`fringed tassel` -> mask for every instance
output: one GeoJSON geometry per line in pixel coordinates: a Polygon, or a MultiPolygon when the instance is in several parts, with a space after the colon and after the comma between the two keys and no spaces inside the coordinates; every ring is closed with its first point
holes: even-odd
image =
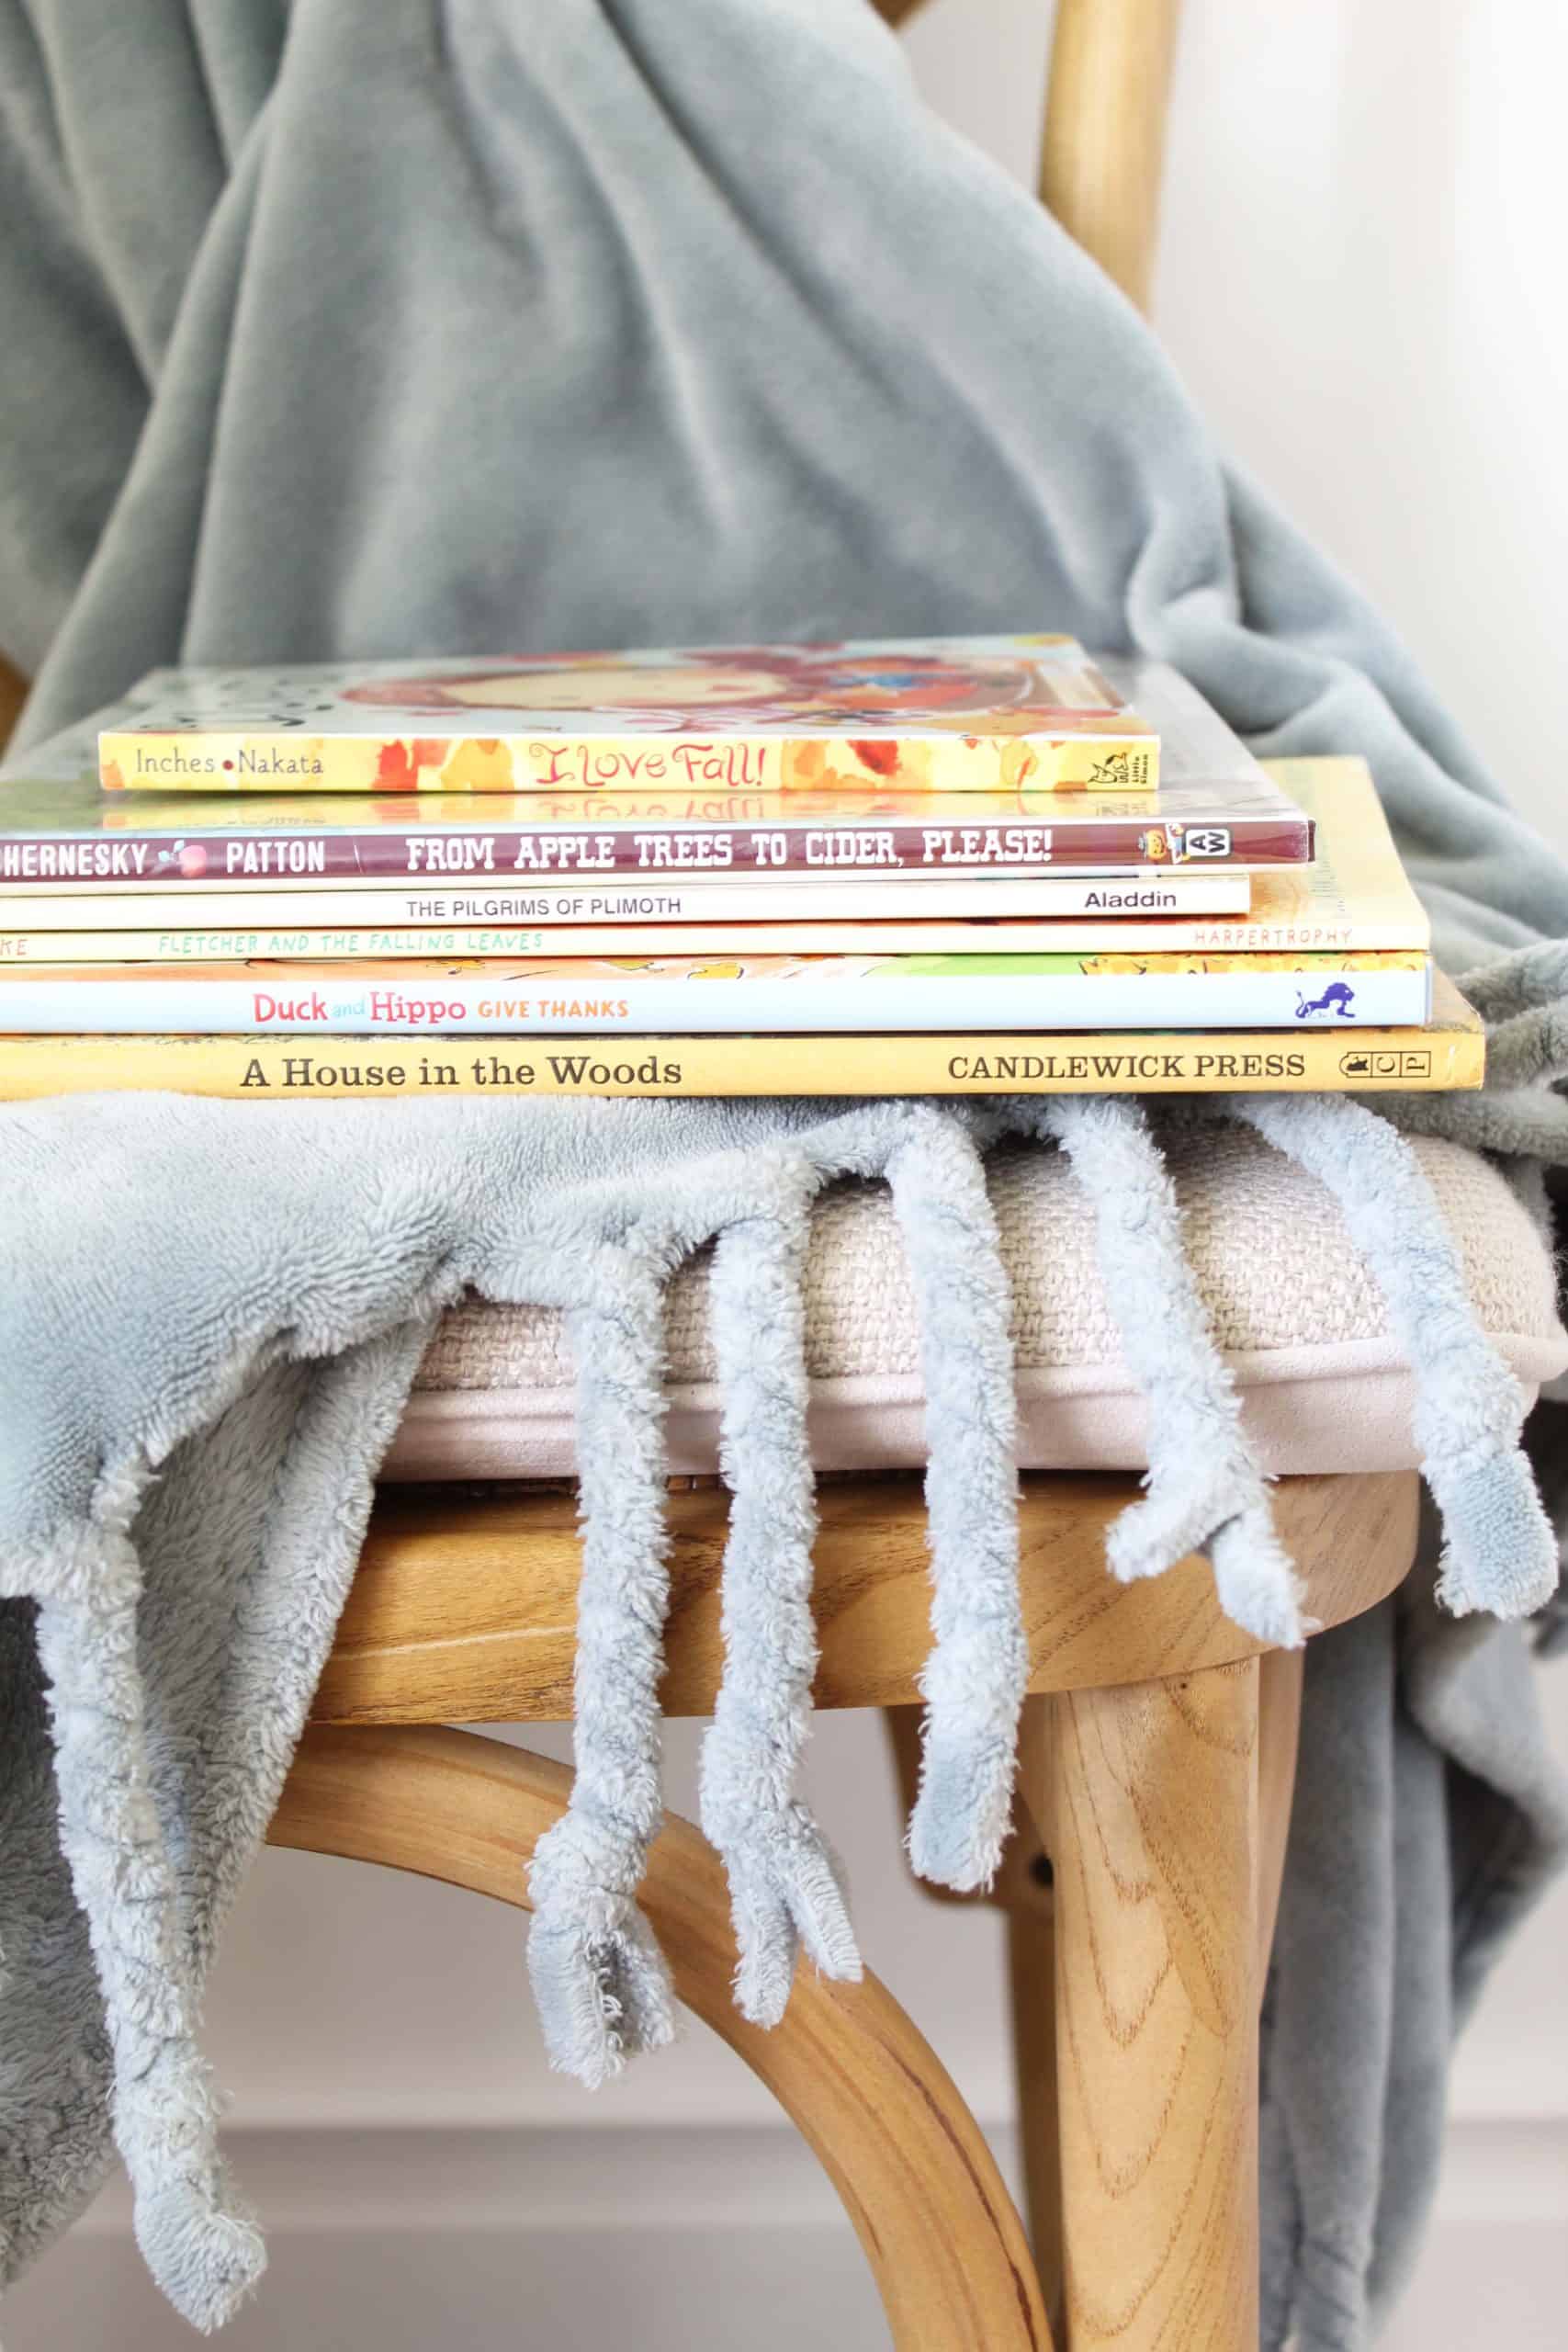
{"type": "Polygon", "coordinates": [[[816,1497],[808,1449],[802,1280],[816,1176],[803,1162],[792,1196],[777,1213],[730,1226],[716,1245],[709,1295],[723,1413],[720,1462],[733,1498],[723,1571],[724,1677],[701,1759],[701,1819],[727,1866],[739,1953],[735,1996],[744,2017],[764,2027],[777,2024],[788,2002],[800,1947],[827,1977],[855,1982],[863,1974],[838,1865],[808,1809],[795,1795],[795,1781],[808,1727],[818,1647],[810,1606],[816,1497]]]}
{"type": "Polygon", "coordinates": [[[218,2147],[216,2100],[197,2042],[191,1955],[170,1855],[151,1790],[137,1635],[141,1572],[135,1550],[124,1533],[82,1531],[73,1561],[62,1557],[55,1594],[39,1599],[38,1649],[50,1689],[63,1851],[90,1934],[114,2056],[114,2131],[133,2187],[136,2236],[151,2272],[174,2306],[197,2328],[209,2331],[231,2317],[265,2267],[265,2248],[253,2217],[231,2186],[218,2147]]]}
{"type": "Polygon", "coordinates": [[[1558,1545],[1518,1442],[1526,1403],[1518,1385],[1482,1329],[1469,1301],[1461,1255],[1419,1163],[1405,1138],[1372,1110],[1341,1096],[1256,1096],[1229,1097],[1225,1106],[1324,1184],[1339,1206],[1351,1241],[1367,1261],[1382,1289],[1416,1382],[1416,1435],[1426,1477],[1443,1517],[1446,1541],[1438,1597],[1455,1614],[1482,1609],[1507,1618],[1525,1615],[1551,1600],[1558,1582],[1558,1545]]]}
{"type": "Polygon", "coordinates": [[[938,1112],[926,1111],[888,1157],[886,1169],[920,1312],[929,1460],[926,1487],[933,1579],[933,1646],[920,1683],[926,1706],[920,1784],[908,1835],[911,1862],[920,1875],[960,1890],[984,1886],[996,1872],[1010,1826],[1019,1714],[1028,1679],[1028,1647],[1021,1611],[1018,1577],[1016,1427],[1009,1286],[979,1154],[964,1127],[938,1112]]]}
{"type": "Polygon", "coordinates": [[[568,1813],[539,1842],[528,1874],[534,1916],[528,1944],[528,1964],[550,2064],[598,2087],[639,2051],[667,2043],[674,2034],[673,1997],[667,1965],[635,1897],[660,1818],[659,1684],[669,1588],[664,1509],[662,1268],[626,1249],[607,1249],[596,1292],[602,1304],[573,1310],[570,1326],[579,1370],[578,1430],[582,1543],[575,1673],[575,1778],[568,1813]]]}
{"type": "Polygon", "coordinates": [[[1235,1623],[1272,1646],[1297,1647],[1310,1629],[1303,1618],[1298,1578],[1274,1532],[1265,1480],[1242,1425],[1240,1405],[1228,1370],[1213,1341],[1182,1242],[1175,1188],[1140,1105],[1113,1098],[1044,1097],[1026,1108],[1031,1124],[1061,1142],[1095,1219],[1099,1265],[1128,1366],[1146,1396],[1148,1409],[1146,1497],[1121,1516],[1107,1540],[1109,1566],[1122,1582],[1156,1575],[1195,1550],[1210,1556],[1220,1605],[1235,1623]]]}

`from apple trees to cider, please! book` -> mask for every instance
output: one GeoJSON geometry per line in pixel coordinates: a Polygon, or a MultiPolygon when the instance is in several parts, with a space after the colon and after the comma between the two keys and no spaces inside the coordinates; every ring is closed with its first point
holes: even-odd
{"type": "Polygon", "coordinates": [[[0,1101],[116,1090],[172,1091],[264,1101],[384,1100],[460,1095],[853,1095],[1015,1092],[1135,1093],[1219,1091],[1414,1091],[1479,1088],[1485,1071],[1483,1026],[1444,976],[1436,976],[1433,1019],[1427,1026],[1346,1032],[1305,1026],[1287,1035],[1234,1032],[1043,1035],[748,1036],[444,1041],[408,1035],[336,1041],[291,1036],[0,1036],[0,1101]]]}
{"type": "Polygon", "coordinates": [[[369,1035],[378,1031],[515,1035],[581,1030],[680,1035],[1149,1028],[1287,1028],[1314,1022],[1335,1027],[1421,1023],[1429,1012],[1430,959],[1416,950],[1327,955],[856,955],[540,958],[517,962],[218,963],[197,970],[163,966],[0,967],[0,1032],[301,1032],[369,1035]]]}
{"type": "Polygon", "coordinates": [[[1180,917],[1160,910],[1164,895],[1188,879],[1173,874],[1152,885],[1100,886],[1109,911],[1100,919],[1041,918],[1028,894],[1059,888],[1055,882],[936,881],[857,882],[705,884],[666,896],[637,889],[589,893],[552,885],[559,908],[538,891],[520,899],[397,895],[216,893],[187,903],[173,893],[151,897],[157,928],[60,929],[62,907],[87,924],[133,922],[137,896],[0,899],[0,965],[364,958],[919,954],[1208,955],[1245,952],[1333,952],[1427,948],[1429,922],[1404,873],[1364,762],[1298,761],[1288,781],[1317,829],[1314,864],[1258,875],[1247,909],[1247,876],[1221,876],[1245,902],[1233,913],[1180,917]],[[765,901],[770,921],[747,921],[748,901],[765,901]],[[943,895],[965,893],[953,917],[942,920],[943,895]],[[265,920],[246,925],[243,912],[257,901],[265,920]],[[1114,912],[1120,899],[1144,911],[1114,912]],[[985,911],[997,899],[1008,911],[985,911]]]}
{"type": "Polygon", "coordinates": [[[136,714],[99,732],[98,768],[106,790],[410,792],[619,791],[647,787],[750,791],[895,785],[904,791],[1150,790],[1163,774],[1221,786],[1249,772],[1250,755],[1197,693],[1169,668],[1138,660],[1089,657],[1071,637],[1032,635],[514,656],[256,669],[187,669],[153,673],[135,689],[136,714]]]}
{"type": "Polygon", "coordinates": [[[101,794],[94,782],[18,778],[0,783],[0,889],[158,887],[368,877],[387,882],[671,879],[700,873],[735,878],[791,873],[1033,876],[1175,866],[1301,865],[1312,856],[1311,821],[1262,770],[1226,787],[1168,782],[1151,795],[1111,797],[1043,792],[942,796],[904,789],[755,793],[640,792],[623,795],[408,796],[354,802],[325,795],[283,798],[101,794]]]}

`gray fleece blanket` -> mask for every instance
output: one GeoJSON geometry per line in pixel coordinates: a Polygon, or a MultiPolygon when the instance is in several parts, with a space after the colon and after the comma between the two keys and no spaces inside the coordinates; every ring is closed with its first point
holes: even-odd
{"type": "MultiPolygon", "coordinates": [[[[1336,1190],[1416,1365],[1435,1513],[1426,1565],[1404,1597],[1310,1647],[1300,1795],[1265,2024],[1265,2346],[1354,2352],[1408,2265],[1438,2161],[1445,2049],[1494,1951],[1568,1849],[1568,1812],[1534,1716],[1527,1616],[1550,1631],[1558,1553],[1517,1448],[1521,1403],[1466,1310],[1458,1264],[1390,1114],[1495,1150],[1547,1224],[1551,1170],[1567,1159],[1568,874],[1507,808],[1377,615],[1218,457],[1141,322],[1037,209],[921,107],[892,38],[861,0],[126,0],[112,10],[0,0],[0,649],[37,677],[20,752],[161,664],[1055,626],[1176,662],[1265,752],[1364,752],[1435,920],[1439,951],[1492,1023],[1494,1082],[1483,1097],[1356,1104],[1268,1098],[1157,1114],[1247,1116],[1336,1190]]],[[[585,1542],[578,1797],[536,1863],[530,1963],[554,2057],[592,2080],[670,2030],[668,1981],[634,1896],[657,1802],[660,1286],[689,1250],[716,1239],[715,1300],[734,1507],[728,1672],[704,1770],[703,1818],[729,1867],[748,2011],[776,2018],[798,1952],[839,1974],[859,1966],[831,1851],[792,1789],[812,1664],[798,1269],[810,1200],[847,1172],[892,1184],[926,1321],[935,1601],[916,1861],[955,1884],[985,1877],[1005,1826],[1019,1684],[1007,1306],[983,1165],[1002,1133],[1067,1151],[1092,1203],[1129,1360],[1151,1394],[1150,1490],[1113,1539],[1111,1569],[1141,1575],[1202,1544],[1232,1613],[1283,1640],[1299,1636],[1293,1581],[1195,1296],[1153,1125],[1126,1104],[233,1106],[152,1097],[30,1106],[0,1115],[0,2238],[11,2275],[80,2210],[118,2143],[153,2271],[197,2325],[217,2324],[257,2275],[260,2241],[221,2166],[193,2019],[214,1939],[279,1788],[352,1568],[376,1473],[434,1316],[466,1286],[568,1309],[580,1368],[585,1542]]],[[[1555,1496],[1562,1456],[1545,1407],[1532,1430],[1555,1496]]]]}

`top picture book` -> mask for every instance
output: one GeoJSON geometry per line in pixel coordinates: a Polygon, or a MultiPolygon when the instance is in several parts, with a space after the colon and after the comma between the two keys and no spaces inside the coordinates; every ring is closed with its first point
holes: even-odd
{"type": "Polygon", "coordinates": [[[888,788],[909,792],[1152,792],[1161,781],[1224,788],[1255,782],[1258,767],[1236,737],[1175,670],[1142,660],[1089,655],[1068,636],[1024,635],[328,664],[262,669],[192,668],[152,672],[98,737],[99,780],[106,791],[423,794],[605,791],[682,786],[708,792],[888,788]]]}

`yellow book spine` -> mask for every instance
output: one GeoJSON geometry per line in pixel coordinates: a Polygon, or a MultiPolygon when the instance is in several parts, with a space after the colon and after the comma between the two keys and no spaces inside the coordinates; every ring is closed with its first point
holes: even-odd
{"type": "Polygon", "coordinates": [[[106,791],[374,795],[387,801],[404,793],[623,792],[641,788],[734,791],[885,789],[932,793],[1014,793],[1021,789],[1145,794],[1159,782],[1159,739],[1131,713],[1082,723],[1061,732],[869,734],[863,739],[738,735],[706,738],[659,734],[462,738],[105,730],[98,738],[100,782],[106,791]]]}
{"type": "Polygon", "coordinates": [[[947,1095],[1024,1092],[1124,1094],[1221,1091],[1450,1091],[1480,1087],[1484,1074],[1484,1034],[1466,1007],[1461,1017],[1433,1027],[1336,1032],[974,1035],[864,1035],[671,1038],[485,1038],[269,1036],[41,1035],[0,1037],[0,1102],[102,1091],[166,1091],[257,1101],[379,1100],[461,1095],[509,1096],[947,1095]]]}

